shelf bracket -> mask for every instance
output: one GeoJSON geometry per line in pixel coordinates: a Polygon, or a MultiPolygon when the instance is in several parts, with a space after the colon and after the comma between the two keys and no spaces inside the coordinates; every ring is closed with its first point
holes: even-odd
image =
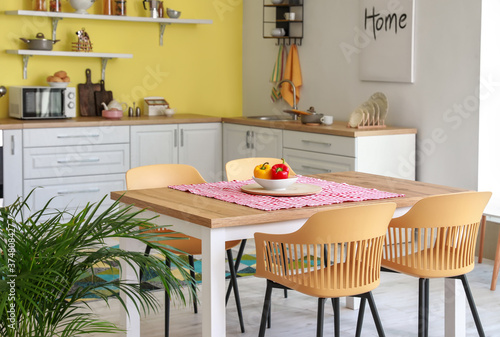
{"type": "Polygon", "coordinates": [[[60,18],[54,17],[56,18],[52,18],[52,40],[56,40],[57,30],[58,22],[63,19],[61,18],[60,18]]]}
{"type": "Polygon", "coordinates": [[[104,82],[105,78],[105,74],[107,63],[110,58],[103,58],[105,57],[101,58],[101,78],[104,82]]]}
{"type": "Polygon", "coordinates": [[[29,58],[29,57],[33,55],[23,55],[23,79],[27,79],[27,69],[29,58]]]}
{"type": "Polygon", "coordinates": [[[170,25],[172,23],[160,23],[160,46],[163,46],[163,41],[164,33],[166,26],[166,25],[170,25]]]}

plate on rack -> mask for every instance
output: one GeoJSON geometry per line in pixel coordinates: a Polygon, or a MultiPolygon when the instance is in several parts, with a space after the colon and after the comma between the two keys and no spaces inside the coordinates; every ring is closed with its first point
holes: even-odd
{"type": "Polygon", "coordinates": [[[257,195],[276,196],[290,197],[291,196],[304,196],[316,194],[322,190],[321,186],[314,185],[310,184],[296,183],[283,190],[267,190],[258,184],[250,184],[242,186],[241,189],[245,193],[257,195]]]}

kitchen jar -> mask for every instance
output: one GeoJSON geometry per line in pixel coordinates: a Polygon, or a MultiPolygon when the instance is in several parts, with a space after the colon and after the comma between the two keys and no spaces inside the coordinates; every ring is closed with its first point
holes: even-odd
{"type": "Polygon", "coordinates": [[[114,16],[115,15],[122,16],[126,16],[126,1],[124,0],[115,0],[114,16]]]}
{"type": "Polygon", "coordinates": [[[52,12],[61,12],[61,0],[49,0],[49,10],[52,12]]]}
{"type": "Polygon", "coordinates": [[[112,1],[114,0],[103,0],[103,14],[106,15],[111,15],[113,14],[112,8],[113,10],[112,1]]]}
{"type": "Polygon", "coordinates": [[[34,0],[34,10],[39,11],[46,11],[46,0],[34,0]]]}

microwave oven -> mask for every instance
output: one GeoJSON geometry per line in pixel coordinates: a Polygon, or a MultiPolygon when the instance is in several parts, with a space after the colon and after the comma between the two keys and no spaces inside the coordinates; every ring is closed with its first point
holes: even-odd
{"type": "Polygon", "coordinates": [[[9,88],[9,116],[14,118],[25,119],[51,119],[76,117],[76,91],[74,87],[59,88],[42,86],[15,86],[9,88]]]}

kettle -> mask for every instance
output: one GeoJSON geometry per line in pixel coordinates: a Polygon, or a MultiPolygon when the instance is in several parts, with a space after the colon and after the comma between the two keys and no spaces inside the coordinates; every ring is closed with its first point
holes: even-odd
{"type": "Polygon", "coordinates": [[[123,102],[119,102],[115,100],[112,100],[112,101],[107,104],[107,106],[104,102],[100,104],[102,104],[105,110],[122,110],[122,111],[126,110],[128,106],[127,104],[123,102]]]}
{"type": "Polygon", "coordinates": [[[150,13],[150,17],[153,18],[157,18],[159,17],[157,5],[158,0],[143,0],[143,6],[145,10],[148,10],[146,6],[146,3],[149,3],[150,9],[149,7],[150,13]]]}

